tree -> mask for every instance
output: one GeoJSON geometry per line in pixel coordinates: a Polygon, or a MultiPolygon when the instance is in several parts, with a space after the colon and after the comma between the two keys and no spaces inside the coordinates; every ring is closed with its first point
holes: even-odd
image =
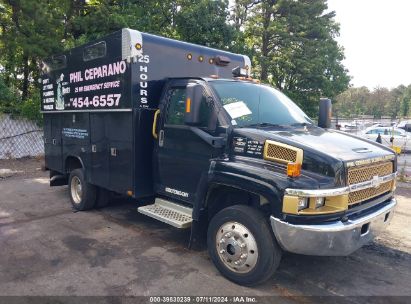
{"type": "Polygon", "coordinates": [[[334,97],[347,88],[350,79],[342,63],[344,57],[342,48],[338,46],[335,38],[339,32],[339,28],[334,20],[335,12],[326,13],[327,7],[326,0],[262,0],[253,10],[253,17],[249,19],[246,31],[249,43],[253,46],[257,54],[254,60],[258,67],[257,74],[262,81],[271,83],[294,99],[302,108],[312,115],[316,115],[317,102],[321,96],[334,97]]]}
{"type": "Polygon", "coordinates": [[[334,108],[338,112],[340,116],[346,116],[344,117],[355,116],[360,114],[373,115],[374,117],[389,116],[392,118],[398,118],[401,116],[405,117],[409,115],[411,98],[411,85],[407,87],[401,85],[391,90],[383,87],[376,87],[371,93],[366,87],[356,88],[350,88],[337,96],[335,100],[336,102],[334,108]]]}
{"type": "Polygon", "coordinates": [[[411,97],[407,96],[403,98],[401,105],[401,113],[403,117],[408,117],[410,110],[410,98],[411,97]]]}
{"type": "Polygon", "coordinates": [[[50,0],[46,3],[27,0],[1,0],[0,4],[2,8],[2,12],[0,16],[1,31],[0,40],[0,62],[4,66],[6,71],[5,80],[8,85],[17,85],[21,92],[21,97],[23,101],[28,97],[30,86],[34,79],[38,78],[39,64],[40,59],[52,53],[58,52],[61,48],[61,44],[60,39],[64,30],[64,26],[61,21],[63,17],[67,1],[50,0]]]}
{"type": "Polygon", "coordinates": [[[229,15],[228,8],[228,0],[220,1],[198,0],[192,1],[183,1],[179,11],[176,15],[176,33],[181,40],[187,41],[207,46],[223,49],[229,49],[233,45],[234,31],[234,27],[227,23],[229,15]]]}
{"type": "Polygon", "coordinates": [[[39,76],[41,59],[101,37],[124,27],[128,27],[151,33],[249,55],[253,60],[253,72],[264,81],[276,86],[292,97],[311,115],[316,113],[315,109],[320,96],[332,97],[346,88],[349,80],[347,72],[342,65],[343,51],[337,44],[334,39],[338,32],[338,25],[333,21],[334,13],[325,13],[327,8],[325,0],[156,0],[51,0],[43,1],[21,0],[0,0],[0,66],[5,85],[19,90],[14,90],[23,102],[38,93],[36,80],[39,76]]]}
{"type": "Polygon", "coordinates": [[[410,113],[411,94],[411,85],[409,85],[405,90],[403,96],[402,95],[401,110],[401,115],[404,117],[408,117],[408,116],[410,113]]]}
{"type": "Polygon", "coordinates": [[[347,117],[360,115],[365,114],[371,114],[367,111],[367,107],[366,105],[369,101],[371,97],[371,93],[367,87],[362,87],[358,88],[350,88],[340,94],[335,98],[335,102],[333,106],[334,110],[338,112],[339,116],[347,117]]]}
{"type": "Polygon", "coordinates": [[[404,85],[401,85],[396,88],[392,89],[390,92],[391,97],[389,102],[387,106],[387,111],[389,115],[393,118],[396,118],[400,116],[401,104],[403,100],[404,95],[406,88],[404,85]]]}

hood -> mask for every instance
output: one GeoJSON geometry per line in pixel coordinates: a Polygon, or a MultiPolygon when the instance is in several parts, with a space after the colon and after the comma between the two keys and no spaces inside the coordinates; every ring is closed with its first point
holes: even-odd
{"type": "Polygon", "coordinates": [[[266,127],[255,129],[250,128],[236,129],[236,133],[244,135],[244,136],[255,140],[262,141],[269,139],[281,142],[301,148],[306,152],[310,152],[316,154],[322,154],[332,158],[340,160],[345,162],[348,161],[379,157],[394,154],[390,149],[379,144],[353,135],[334,130],[328,130],[313,126],[305,128],[303,127],[293,128],[295,127],[285,128],[266,128],[266,127]]]}

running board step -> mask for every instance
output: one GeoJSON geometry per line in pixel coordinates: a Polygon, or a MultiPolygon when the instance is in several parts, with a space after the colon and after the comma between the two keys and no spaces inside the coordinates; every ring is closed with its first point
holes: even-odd
{"type": "Polygon", "coordinates": [[[192,209],[160,198],[156,198],[154,204],[143,206],[138,208],[138,212],[161,221],[178,228],[187,228],[191,226],[192,220],[192,209]]]}

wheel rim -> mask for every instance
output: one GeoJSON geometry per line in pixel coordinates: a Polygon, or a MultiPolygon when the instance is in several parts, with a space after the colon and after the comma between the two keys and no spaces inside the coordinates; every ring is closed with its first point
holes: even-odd
{"type": "Polygon", "coordinates": [[[71,188],[71,195],[75,204],[79,204],[81,203],[82,193],[82,187],[80,179],[76,176],[74,176],[71,181],[70,190],[71,188]]]}
{"type": "Polygon", "coordinates": [[[229,269],[237,273],[247,273],[254,269],[256,265],[258,257],[258,251],[257,244],[253,235],[245,226],[237,222],[227,222],[220,227],[216,235],[216,247],[219,258],[229,269]]]}

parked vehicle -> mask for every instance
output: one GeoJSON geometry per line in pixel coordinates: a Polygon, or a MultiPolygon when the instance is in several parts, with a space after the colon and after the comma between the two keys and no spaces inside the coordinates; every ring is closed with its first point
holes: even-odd
{"type": "Polygon", "coordinates": [[[357,131],[358,130],[358,126],[354,123],[341,123],[339,126],[340,130],[345,132],[352,133],[357,131]]]}
{"type": "Polygon", "coordinates": [[[411,132],[411,121],[409,120],[404,120],[406,121],[402,121],[397,124],[396,127],[404,130],[408,132],[411,132]]]}
{"type": "Polygon", "coordinates": [[[371,127],[366,129],[363,134],[366,138],[371,140],[376,141],[379,133],[382,140],[382,144],[389,147],[396,146],[400,147],[402,151],[411,151],[411,139],[407,132],[402,129],[393,127],[371,127]]]}
{"type": "Polygon", "coordinates": [[[251,65],[248,57],[152,35],[129,29],[124,29],[108,36],[45,60],[42,81],[42,111],[44,115],[45,161],[50,173],[50,186],[68,185],[70,201],[76,210],[87,210],[105,205],[110,192],[127,195],[135,199],[139,212],[179,228],[191,228],[190,247],[206,240],[211,259],[222,274],[238,284],[253,285],[268,279],[278,267],[283,251],[309,255],[332,256],[348,255],[374,238],[391,220],[396,203],[394,196],[397,163],[395,154],[388,148],[352,135],[330,129],[331,100],[320,100],[319,126],[315,125],[300,108],[281,92],[250,78],[251,65]]]}

